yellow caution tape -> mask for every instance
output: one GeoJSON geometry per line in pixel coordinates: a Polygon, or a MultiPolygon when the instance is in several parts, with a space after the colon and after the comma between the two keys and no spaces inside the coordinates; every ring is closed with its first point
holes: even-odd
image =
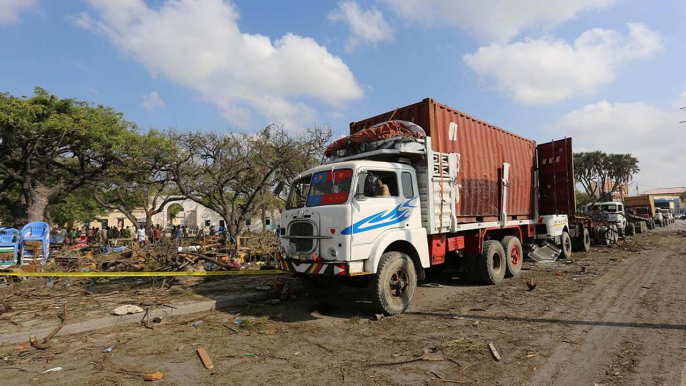
{"type": "Polygon", "coordinates": [[[276,270],[241,270],[237,271],[207,271],[185,272],[18,272],[0,271],[0,276],[44,277],[157,277],[200,276],[219,276],[242,275],[256,275],[279,274],[289,273],[288,271],[276,270]]]}

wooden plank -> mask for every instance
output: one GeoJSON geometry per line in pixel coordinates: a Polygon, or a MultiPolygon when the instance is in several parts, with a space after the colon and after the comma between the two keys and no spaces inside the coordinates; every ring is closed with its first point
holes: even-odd
{"type": "Polygon", "coordinates": [[[212,362],[207,353],[205,349],[201,347],[197,349],[197,352],[204,366],[208,369],[213,369],[214,367],[212,362]]]}

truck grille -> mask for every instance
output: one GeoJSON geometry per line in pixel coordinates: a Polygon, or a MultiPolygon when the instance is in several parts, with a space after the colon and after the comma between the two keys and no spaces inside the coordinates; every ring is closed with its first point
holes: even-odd
{"type": "MultiPolygon", "coordinates": [[[[312,223],[306,222],[295,222],[291,224],[290,229],[289,236],[314,236],[314,228],[312,223]]],[[[291,239],[291,243],[295,244],[296,248],[296,252],[310,252],[314,247],[314,239],[301,239],[297,238],[295,239],[291,239]]]]}

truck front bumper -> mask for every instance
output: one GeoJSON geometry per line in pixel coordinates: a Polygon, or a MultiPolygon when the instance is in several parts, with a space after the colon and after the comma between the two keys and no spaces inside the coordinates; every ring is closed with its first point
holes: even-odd
{"type": "Polygon", "coordinates": [[[294,273],[311,275],[332,276],[350,276],[349,264],[344,262],[315,262],[309,261],[303,262],[293,259],[281,259],[281,269],[294,273]]]}

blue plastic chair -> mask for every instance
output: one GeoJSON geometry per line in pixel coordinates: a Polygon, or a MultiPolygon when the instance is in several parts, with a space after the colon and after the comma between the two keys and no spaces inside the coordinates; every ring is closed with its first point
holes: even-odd
{"type": "Polygon", "coordinates": [[[12,260],[0,258],[0,267],[4,267],[13,265],[17,265],[18,262],[17,259],[19,251],[20,238],[20,234],[18,230],[13,228],[2,228],[0,231],[0,249],[13,249],[14,256],[12,260]]]}
{"type": "Polygon", "coordinates": [[[50,229],[48,224],[44,222],[31,222],[23,227],[21,233],[21,264],[27,264],[29,260],[35,260],[40,259],[41,264],[45,264],[49,256],[49,245],[50,229]],[[35,249],[26,247],[26,241],[42,241],[42,255],[36,254],[35,249]]]}

